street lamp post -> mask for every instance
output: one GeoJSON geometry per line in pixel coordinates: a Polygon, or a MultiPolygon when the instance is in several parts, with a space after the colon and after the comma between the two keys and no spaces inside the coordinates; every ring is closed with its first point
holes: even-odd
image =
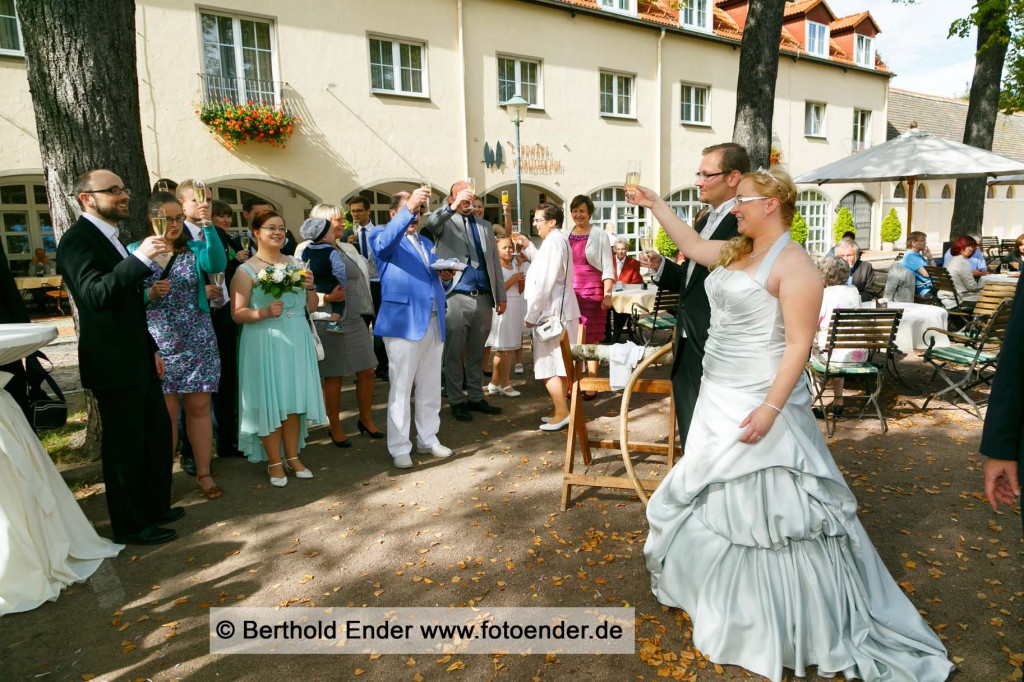
{"type": "Polygon", "coordinates": [[[522,210],[521,187],[520,130],[520,124],[524,118],[529,105],[529,102],[517,93],[506,102],[506,109],[510,119],[513,123],[515,127],[516,178],[516,194],[518,231],[522,233],[522,210]]]}

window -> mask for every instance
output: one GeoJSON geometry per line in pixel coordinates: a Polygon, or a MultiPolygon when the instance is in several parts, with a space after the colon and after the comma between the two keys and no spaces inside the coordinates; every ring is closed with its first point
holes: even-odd
{"type": "Polygon", "coordinates": [[[825,25],[809,21],[806,22],[807,32],[807,50],[810,54],[827,58],[829,55],[829,28],[825,25]]]}
{"type": "Polygon", "coordinates": [[[680,18],[680,22],[682,26],[699,30],[710,31],[710,25],[708,9],[708,0],[682,0],[679,4],[680,18]]]}
{"type": "Polygon", "coordinates": [[[1015,195],[1013,186],[1008,186],[1006,191],[1005,198],[1009,200],[1010,200],[1014,199],[1014,195],[1015,195]]]}
{"type": "Polygon", "coordinates": [[[620,187],[606,188],[595,192],[590,195],[595,205],[594,215],[590,219],[594,228],[626,239],[629,244],[629,252],[635,256],[640,250],[639,241],[639,226],[646,224],[645,210],[637,207],[633,216],[629,216],[626,211],[628,205],[626,201],[624,188],[620,187]]]}
{"type": "Polygon", "coordinates": [[[805,107],[805,135],[815,137],[825,137],[825,104],[813,102],[806,102],[805,107]]]}
{"type": "Polygon", "coordinates": [[[873,38],[863,35],[857,34],[855,44],[855,63],[862,66],[870,68],[874,67],[874,57],[873,38]]]}
{"type": "Polygon", "coordinates": [[[608,11],[632,16],[636,16],[637,12],[636,0],[599,0],[600,7],[608,11]]]}
{"type": "Polygon", "coordinates": [[[16,0],[0,0],[0,54],[23,56],[24,52],[16,10],[16,0]]]}
{"type": "Polygon", "coordinates": [[[43,248],[52,258],[56,251],[56,242],[48,205],[45,187],[38,178],[36,183],[26,180],[0,186],[0,239],[6,252],[12,270],[17,277],[27,273],[28,262],[32,257],[36,248],[43,248]]]}
{"type": "Polygon", "coordinates": [[[856,152],[865,149],[869,146],[869,137],[870,111],[864,110],[854,109],[853,122],[852,151],[856,152]]]}
{"type": "Polygon", "coordinates": [[[807,239],[804,246],[807,252],[813,255],[824,254],[831,245],[831,219],[832,213],[829,202],[822,194],[814,190],[807,190],[799,194],[796,206],[796,210],[805,218],[807,226],[807,239]]]}
{"type": "Polygon", "coordinates": [[[918,185],[915,194],[915,199],[920,200],[927,199],[927,187],[922,183],[918,185]]]}
{"type": "Polygon", "coordinates": [[[250,101],[260,104],[278,105],[279,101],[279,88],[274,76],[274,35],[273,24],[266,20],[237,16],[205,13],[201,14],[203,52],[204,88],[207,99],[220,102],[226,99],[235,104],[241,104],[250,101]]]}
{"type": "Polygon", "coordinates": [[[709,125],[708,109],[709,87],[682,83],[681,88],[681,123],[688,124],[709,125]]]}
{"type": "Polygon", "coordinates": [[[951,188],[949,184],[945,184],[942,189],[941,196],[942,199],[948,199],[952,198],[952,193],[951,188]]]}
{"type": "Polygon", "coordinates": [[[986,192],[986,199],[994,199],[995,197],[995,191],[994,186],[990,185],[988,185],[986,192]]]}
{"type": "Polygon", "coordinates": [[[540,100],[540,80],[541,66],[539,61],[499,56],[497,61],[498,67],[498,82],[499,104],[503,105],[515,95],[519,94],[529,102],[531,107],[541,108],[542,104],[540,100]]]}
{"type": "Polygon", "coordinates": [[[704,205],[698,200],[699,192],[696,187],[692,187],[678,191],[669,196],[667,200],[668,206],[683,220],[692,226],[697,215],[704,205]]]}
{"type": "Polygon", "coordinates": [[[425,47],[422,43],[408,42],[371,37],[369,41],[370,47],[371,85],[372,92],[379,93],[427,96],[425,61],[425,47]]]}
{"type": "Polygon", "coordinates": [[[906,188],[902,182],[898,183],[894,189],[893,198],[896,199],[907,199],[906,188]]]}
{"type": "Polygon", "coordinates": [[[631,118],[635,117],[633,106],[633,93],[634,77],[602,71],[600,75],[601,95],[601,114],[606,116],[627,117],[631,118]]]}

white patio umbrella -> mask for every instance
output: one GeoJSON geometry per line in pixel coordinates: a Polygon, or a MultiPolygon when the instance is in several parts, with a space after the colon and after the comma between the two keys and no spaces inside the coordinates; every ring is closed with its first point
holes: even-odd
{"type": "Polygon", "coordinates": [[[913,214],[914,184],[920,180],[982,177],[1024,174],[1024,163],[968,145],[948,140],[919,130],[913,123],[910,128],[899,137],[804,174],[794,180],[798,183],[819,185],[829,183],[904,181],[908,183],[908,204],[907,235],[911,230],[913,214]]]}

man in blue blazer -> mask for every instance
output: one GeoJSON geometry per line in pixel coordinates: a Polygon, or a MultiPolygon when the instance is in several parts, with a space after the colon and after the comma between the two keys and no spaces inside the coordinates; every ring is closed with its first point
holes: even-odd
{"type": "Polygon", "coordinates": [[[430,266],[437,261],[436,247],[432,241],[418,234],[420,209],[429,197],[429,190],[420,188],[410,194],[402,192],[394,196],[390,211],[391,219],[386,226],[374,226],[369,236],[370,247],[376,259],[381,282],[381,307],[374,326],[374,335],[383,338],[389,360],[389,386],[387,439],[389,451],[397,468],[412,468],[410,429],[410,400],[414,390],[417,452],[448,458],[453,451],[440,443],[437,436],[440,424],[441,392],[439,369],[441,365],[445,336],[445,289],[441,279],[450,284],[452,272],[439,273],[430,266]]]}

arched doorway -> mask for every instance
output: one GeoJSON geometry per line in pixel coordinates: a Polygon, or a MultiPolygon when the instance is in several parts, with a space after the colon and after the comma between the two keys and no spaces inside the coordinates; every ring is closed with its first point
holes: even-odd
{"type": "MultiPolygon", "coordinates": [[[[565,206],[566,199],[547,188],[535,184],[521,183],[523,216],[520,231],[529,236],[535,236],[532,227],[532,216],[535,208],[542,203],[552,203],[562,207],[565,211],[565,226],[571,226],[571,219],[568,213],[568,206],[565,206]]],[[[513,228],[517,227],[517,212],[516,190],[514,182],[491,188],[484,196],[485,219],[494,224],[504,227],[501,210],[501,192],[507,192],[510,205],[513,228]]]]}
{"type": "Polygon", "coordinates": [[[313,205],[319,202],[319,197],[305,189],[276,181],[257,177],[235,176],[218,177],[205,180],[212,191],[213,198],[230,205],[233,215],[231,232],[239,233],[245,224],[241,214],[246,200],[254,196],[269,201],[282,216],[293,235],[297,237],[299,227],[308,214],[313,205]]]}
{"type": "Polygon", "coordinates": [[[852,191],[843,197],[839,204],[839,208],[847,208],[852,215],[856,233],[856,243],[862,250],[869,248],[870,244],[871,216],[872,200],[867,194],[861,191],[852,191]]]}
{"type": "MultiPolygon", "coordinates": [[[[349,200],[358,195],[366,199],[370,204],[370,220],[375,225],[386,225],[390,219],[389,211],[392,198],[397,192],[410,192],[420,187],[419,181],[398,179],[382,182],[350,193],[342,198],[341,205],[346,213],[346,218],[350,220],[347,207],[349,200]]],[[[430,202],[431,210],[436,209],[441,201],[447,196],[448,190],[440,190],[435,187],[432,191],[430,202]]]]}

